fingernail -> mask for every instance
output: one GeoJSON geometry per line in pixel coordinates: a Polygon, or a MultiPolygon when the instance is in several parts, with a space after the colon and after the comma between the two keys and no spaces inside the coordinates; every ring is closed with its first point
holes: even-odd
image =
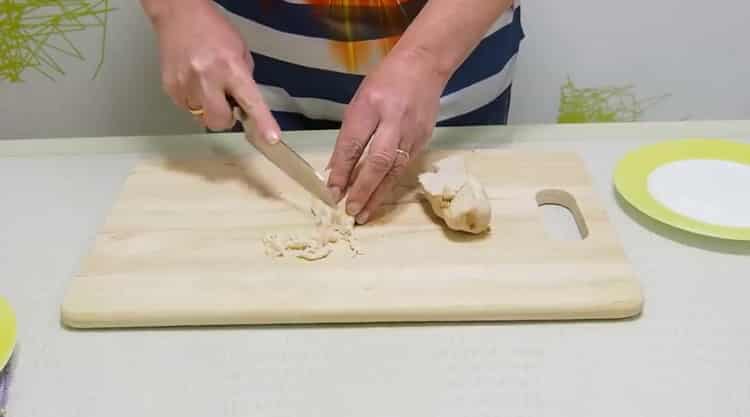
{"type": "Polygon", "coordinates": [[[342,193],[340,188],[335,186],[330,188],[330,191],[332,195],[334,200],[337,202],[339,202],[341,198],[341,195],[342,193]]]}
{"type": "Polygon", "coordinates": [[[354,202],[356,203],[349,203],[347,206],[347,214],[351,216],[357,216],[362,208],[361,204],[354,202]]]}
{"type": "Polygon", "coordinates": [[[356,220],[357,224],[363,224],[367,222],[369,218],[369,213],[366,211],[364,211],[358,215],[355,220],[356,220]]]}
{"type": "Polygon", "coordinates": [[[266,133],[265,138],[268,143],[273,144],[279,142],[280,138],[278,133],[274,131],[270,131],[266,133]]]}

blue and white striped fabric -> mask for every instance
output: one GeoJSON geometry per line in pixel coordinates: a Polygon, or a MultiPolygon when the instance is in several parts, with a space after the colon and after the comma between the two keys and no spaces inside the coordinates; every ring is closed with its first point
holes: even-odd
{"type": "MultiPolygon", "coordinates": [[[[255,62],[254,78],[259,85],[268,104],[284,129],[317,127],[333,129],[341,119],[345,109],[364,77],[379,61],[408,26],[428,0],[214,0],[222,7],[248,44],[255,62]]],[[[514,64],[524,34],[521,26],[519,0],[515,0],[511,8],[498,19],[477,47],[452,77],[442,95],[438,125],[503,124],[507,121],[514,64]]]]}

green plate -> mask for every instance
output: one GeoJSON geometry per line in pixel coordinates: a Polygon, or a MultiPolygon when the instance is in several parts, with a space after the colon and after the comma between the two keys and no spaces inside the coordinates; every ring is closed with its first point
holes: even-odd
{"type": "Polygon", "coordinates": [[[16,321],[15,314],[6,300],[0,297],[0,369],[4,368],[10,358],[16,342],[16,321]]]}
{"type": "Polygon", "coordinates": [[[614,180],[617,191],[627,202],[645,214],[661,222],[683,230],[702,235],[725,239],[750,241],[750,181],[750,144],[720,139],[695,138],[668,141],[643,147],[626,155],[618,164],[615,171],[614,180]]]}

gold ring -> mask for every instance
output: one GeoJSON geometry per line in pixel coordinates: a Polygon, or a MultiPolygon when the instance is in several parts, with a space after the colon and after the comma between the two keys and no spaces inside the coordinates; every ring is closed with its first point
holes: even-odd
{"type": "Polygon", "coordinates": [[[204,114],[204,109],[200,107],[199,107],[195,109],[191,108],[190,104],[190,100],[186,100],[185,102],[185,106],[190,113],[195,116],[199,116],[204,114]]]}
{"type": "Polygon", "coordinates": [[[410,158],[410,154],[406,151],[400,149],[396,149],[396,153],[404,155],[408,161],[410,158]]]}

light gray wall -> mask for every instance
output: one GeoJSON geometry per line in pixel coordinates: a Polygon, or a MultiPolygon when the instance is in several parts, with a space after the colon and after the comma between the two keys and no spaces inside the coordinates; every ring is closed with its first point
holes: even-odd
{"type": "Polygon", "coordinates": [[[527,36],[519,61],[511,120],[516,123],[554,122],[557,116],[560,88],[569,74],[577,84],[588,87],[634,85],[634,93],[641,99],[669,94],[670,96],[647,109],[640,120],[729,119],[750,119],[750,3],[743,0],[639,0],[617,1],[587,0],[566,1],[522,0],[523,19],[527,36]]]}
{"type": "MultiPolygon", "coordinates": [[[[750,119],[750,49],[746,46],[750,36],[750,4],[741,0],[717,0],[710,2],[694,0],[626,1],[579,0],[572,2],[527,0],[522,2],[525,29],[527,33],[517,70],[511,119],[513,123],[555,123],[557,116],[561,85],[569,74],[578,86],[592,87],[633,84],[638,98],[671,94],[642,114],[641,120],[718,119],[750,119]]],[[[73,35],[72,40],[88,58],[83,63],[67,56],[57,59],[67,72],[53,82],[31,71],[24,73],[25,82],[14,84],[0,79],[0,138],[68,137],[190,133],[201,131],[189,115],[176,109],[162,92],[159,80],[158,59],[154,36],[136,0],[112,0],[110,4],[118,9],[109,14],[104,64],[98,77],[92,81],[99,57],[101,31],[95,28],[73,35]]]]}
{"type": "Polygon", "coordinates": [[[190,115],[176,109],[161,90],[155,38],[137,0],[116,0],[109,3],[117,9],[109,13],[106,46],[103,65],[97,77],[92,79],[99,61],[102,31],[96,27],[73,35],[72,41],[86,56],[85,62],[58,54],[57,61],[68,73],[52,81],[33,71],[27,71],[24,75],[27,80],[22,83],[11,83],[0,79],[0,137],[7,138],[106,136],[183,133],[200,131],[190,115]]]}

